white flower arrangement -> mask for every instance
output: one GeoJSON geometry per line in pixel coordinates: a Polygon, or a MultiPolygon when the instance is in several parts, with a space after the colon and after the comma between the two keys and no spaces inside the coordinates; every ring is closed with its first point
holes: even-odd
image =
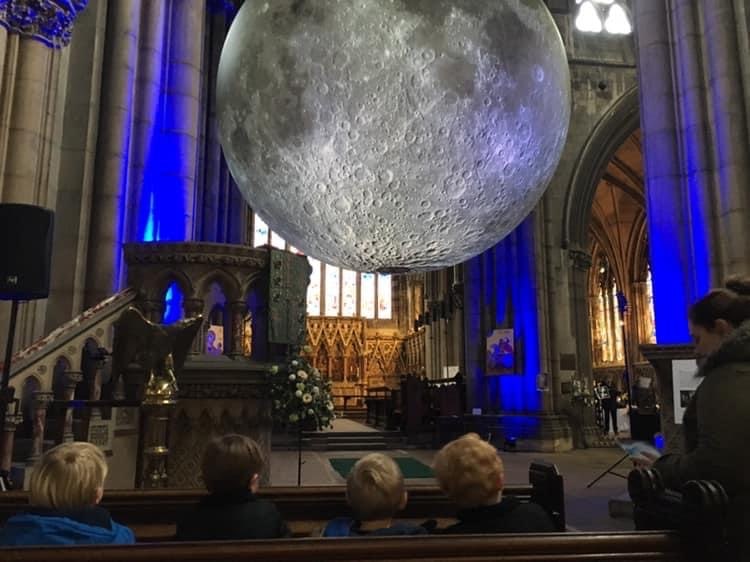
{"type": "Polygon", "coordinates": [[[322,429],[331,426],[335,415],[331,392],[331,382],[324,379],[321,373],[300,356],[294,356],[284,365],[274,366],[268,369],[274,419],[284,426],[301,424],[312,429],[322,429]]]}

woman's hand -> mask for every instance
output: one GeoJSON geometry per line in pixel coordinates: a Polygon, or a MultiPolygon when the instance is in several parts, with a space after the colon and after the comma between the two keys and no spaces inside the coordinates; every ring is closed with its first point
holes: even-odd
{"type": "Polygon", "coordinates": [[[659,457],[650,453],[643,451],[641,451],[638,456],[631,457],[631,459],[635,468],[639,468],[646,469],[650,468],[659,457]]]}

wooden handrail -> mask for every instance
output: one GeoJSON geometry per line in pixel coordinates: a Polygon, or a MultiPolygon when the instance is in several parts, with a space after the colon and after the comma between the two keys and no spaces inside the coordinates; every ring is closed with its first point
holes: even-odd
{"type": "Polygon", "coordinates": [[[627,533],[573,533],[557,534],[391,537],[344,539],[295,539],[227,542],[156,543],[147,545],[52,547],[0,549],[0,557],[7,562],[77,562],[84,560],[95,562],[111,562],[115,561],[144,562],[175,560],[183,562],[223,562],[248,560],[279,561],[352,561],[375,560],[383,561],[422,560],[445,562],[498,560],[520,562],[619,560],[667,560],[676,561],[688,559],[677,536],[671,533],[651,532],[631,532],[627,533]]]}

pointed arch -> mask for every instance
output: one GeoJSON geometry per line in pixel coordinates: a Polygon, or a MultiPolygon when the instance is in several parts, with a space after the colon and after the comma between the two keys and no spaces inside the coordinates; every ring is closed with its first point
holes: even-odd
{"type": "Polygon", "coordinates": [[[638,87],[634,86],[619,98],[600,119],[585,143],[579,155],[566,195],[563,216],[563,228],[562,239],[564,248],[572,247],[583,248],[588,246],[587,242],[592,206],[597,186],[614,154],[625,141],[639,126],[639,100],[638,87]]]}

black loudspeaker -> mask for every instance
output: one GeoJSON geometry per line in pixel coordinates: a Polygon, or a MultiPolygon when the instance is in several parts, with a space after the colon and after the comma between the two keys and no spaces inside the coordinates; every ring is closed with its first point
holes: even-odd
{"type": "Polygon", "coordinates": [[[46,298],[49,292],[54,214],[50,210],[37,206],[21,204],[0,204],[0,300],[29,300],[46,298]]]}

